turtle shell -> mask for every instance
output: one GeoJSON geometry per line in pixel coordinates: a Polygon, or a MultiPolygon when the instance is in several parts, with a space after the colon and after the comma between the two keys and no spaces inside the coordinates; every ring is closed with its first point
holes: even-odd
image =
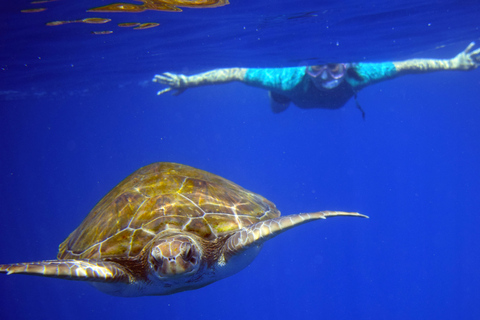
{"type": "Polygon", "coordinates": [[[92,210],[82,223],[59,247],[58,259],[100,259],[118,257],[136,257],[155,236],[161,233],[174,231],[192,233],[206,240],[213,240],[220,236],[260,221],[267,220],[281,215],[272,202],[225,179],[211,173],[184,165],[172,163],[154,163],[136,171],[109,192],[92,210]]]}

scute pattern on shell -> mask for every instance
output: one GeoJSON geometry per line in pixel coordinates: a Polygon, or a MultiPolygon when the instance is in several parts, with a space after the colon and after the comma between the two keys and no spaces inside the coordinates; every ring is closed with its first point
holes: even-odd
{"type": "Polygon", "coordinates": [[[174,163],[154,163],[136,171],[114,188],[98,203],[75,231],[60,245],[58,259],[99,259],[111,257],[135,257],[159,233],[172,231],[193,233],[207,240],[213,240],[220,235],[239,229],[257,222],[281,216],[274,204],[257,194],[251,192],[223,178],[205,171],[174,163]]]}

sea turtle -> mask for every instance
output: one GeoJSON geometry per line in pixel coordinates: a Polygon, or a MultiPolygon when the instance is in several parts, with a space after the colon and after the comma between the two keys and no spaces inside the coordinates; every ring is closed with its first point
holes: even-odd
{"type": "Polygon", "coordinates": [[[87,281],[100,290],[109,294],[121,296],[164,295],[199,288],[231,275],[246,267],[255,258],[265,241],[295,226],[309,221],[335,216],[348,216],[367,217],[358,213],[331,211],[304,213],[282,217],[272,202],[225,179],[211,173],[176,163],[154,163],[136,171],[109,192],[93,209],[76,230],[60,245],[57,260],[48,260],[36,262],[0,265],[0,272],[9,274],[18,273],[87,281]]]}

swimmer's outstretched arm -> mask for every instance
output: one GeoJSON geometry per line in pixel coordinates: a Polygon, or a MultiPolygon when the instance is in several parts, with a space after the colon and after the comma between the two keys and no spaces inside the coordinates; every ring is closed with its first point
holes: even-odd
{"type": "Polygon", "coordinates": [[[473,42],[468,45],[466,49],[453,58],[444,60],[426,59],[414,59],[396,62],[393,62],[394,65],[398,74],[420,73],[444,70],[472,70],[476,68],[480,65],[480,48],[473,51],[471,51],[476,44],[473,42]]]}
{"type": "Polygon", "coordinates": [[[196,75],[186,76],[182,74],[164,73],[160,75],[155,75],[152,81],[169,86],[166,88],[157,92],[157,96],[172,90],[177,90],[174,95],[180,94],[188,88],[206,85],[220,84],[235,81],[242,81],[244,80],[247,69],[243,68],[229,68],[225,69],[217,69],[196,75]]]}

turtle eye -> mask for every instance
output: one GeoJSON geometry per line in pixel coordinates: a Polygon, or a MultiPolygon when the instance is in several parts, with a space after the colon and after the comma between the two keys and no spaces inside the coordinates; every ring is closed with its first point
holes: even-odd
{"type": "Polygon", "coordinates": [[[196,264],[197,260],[196,256],[195,255],[195,248],[190,245],[189,245],[184,252],[182,256],[183,260],[191,262],[192,264],[196,264]]]}
{"type": "Polygon", "coordinates": [[[161,251],[160,248],[156,247],[154,248],[153,248],[151,257],[154,259],[151,261],[155,267],[156,270],[158,271],[158,270],[163,264],[163,256],[161,251]]]}
{"type": "Polygon", "coordinates": [[[192,246],[188,246],[184,252],[183,254],[183,258],[185,261],[189,261],[192,257],[193,255],[193,251],[191,247],[192,246]]]}

